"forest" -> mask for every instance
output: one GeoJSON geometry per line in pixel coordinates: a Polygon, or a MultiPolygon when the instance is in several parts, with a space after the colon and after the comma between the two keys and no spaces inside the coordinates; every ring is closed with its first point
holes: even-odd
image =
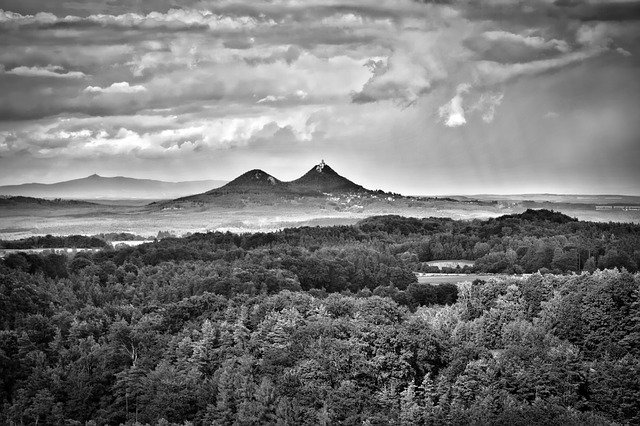
{"type": "MultiPolygon", "coordinates": [[[[160,240],[139,246],[63,255],[10,253],[0,264],[0,424],[152,424],[288,425],[539,424],[640,424],[640,225],[581,222],[553,211],[531,211],[484,221],[457,221],[439,218],[371,217],[351,226],[293,228],[271,233],[236,234],[215,232],[160,240]],[[475,267],[456,272],[478,271],[503,274],[484,281],[476,280],[457,285],[418,283],[414,272],[428,270],[427,261],[442,259],[475,259],[475,267]]],[[[72,236],[67,241],[88,242],[72,236]]]]}

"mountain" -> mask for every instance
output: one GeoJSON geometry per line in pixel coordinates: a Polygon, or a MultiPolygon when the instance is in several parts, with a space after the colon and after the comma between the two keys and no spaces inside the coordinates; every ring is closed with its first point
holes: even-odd
{"type": "Polygon", "coordinates": [[[169,182],[146,179],[138,179],[119,176],[115,177],[105,177],[95,174],[84,178],[66,181],[51,184],[33,183],[18,185],[0,186],[0,195],[11,196],[22,196],[42,198],[81,199],[171,199],[192,194],[200,193],[225,183],[224,181],[209,180],[177,182],[169,182]]]}
{"type": "Polygon", "coordinates": [[[321,163],[313,167],[303,176],[289,183],[288,186],[292,191],[300,193],[332,193],[336,192],[341,193],[346,193],[369,192],[365,188],[340,175],[329,166],[322,161],[321,163]]]}
{"type": "Polygon", "coordinates": [[[285,193],[289,191],[288,185],[269,174],[259,169],[254,169],[241,175],[220,188],[216,188],[206,192],[209,195],[214,195],[240,193],[244,194],[249,193],[285,193]]]}
{"type": "Polygon", "coordinates": [[[312,168],[304,175],[298,179],[288,182],[281,181],[263,170],[257,169],[251,170],[243,174],[221,187],[213,189],[203,193],[179,198],[173,201],[185,201],[201,203],[206,203],[218,198],[217,202],[221,202],[220,197],[225,196],[240,196],[235,199],[253,200],[253,202],[261,203],[273,201],[273,196],[292,198],[301,196],[322,197],[328,193],[337,194],[374,193],[340,175],[323,161],[312,168]]]}

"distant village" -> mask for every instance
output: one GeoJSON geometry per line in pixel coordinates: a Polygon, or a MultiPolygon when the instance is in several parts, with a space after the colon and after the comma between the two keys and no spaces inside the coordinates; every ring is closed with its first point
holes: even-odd
{"type": "Polygon", "coordinates": [[[620,205],[596,205],[595,208],[598,211],[609,211],[613,210],[628,211],[640,211],[640,206],[636,205],[626,205],[628,206],[620,205]]]}

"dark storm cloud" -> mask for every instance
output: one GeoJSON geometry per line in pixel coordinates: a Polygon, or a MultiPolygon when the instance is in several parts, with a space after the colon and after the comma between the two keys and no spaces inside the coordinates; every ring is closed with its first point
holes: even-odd
{"type": "Polygon", "coordinates": [[[630,0],[632,1],[616,0],[595,2],[597,1],[557,0],[554,4],[565,12],[568,17],[585,21],[627,21],[640,20],[640,1],[630,0]]]}
{"type": "Polygon", "coordinates": [[[450,0],[450,4],[460,7],[465,15],[472,19],[486,19],[529,23],[551,21],[559,19],[563,20],[596,21],[627,21],[640,20],[640,1],[636,0],[558,0],[554,1],[548,0],[479,0],[475,1],[461,0],[450,0]]]}
{"type": "Polygon", "coordinates": [[[58,15],[71,15],[85,16],[96,14],[149,13],[156,11],[165,12],[172,8],[188,8],[193,7],[199,3],[199,0],[151,0],[147,1],[125,0],[75,0],[55,1],[29,0],[2,0],[0,3],[0,8],[26,14],[35,14],[39,12],[46,12],[58,15]]]}

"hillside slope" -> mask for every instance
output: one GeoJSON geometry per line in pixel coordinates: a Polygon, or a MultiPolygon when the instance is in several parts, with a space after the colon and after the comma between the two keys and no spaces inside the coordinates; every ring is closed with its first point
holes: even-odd
{"type": "Polygon", "coordinates": [[[257,193],[262,192],[273,193],[288,192],[288,185],[260,169],[253,169],[241,175],[220,188],[216,188],[206,192],[206,194],[213,195],[232,193],[257,193]]]}

